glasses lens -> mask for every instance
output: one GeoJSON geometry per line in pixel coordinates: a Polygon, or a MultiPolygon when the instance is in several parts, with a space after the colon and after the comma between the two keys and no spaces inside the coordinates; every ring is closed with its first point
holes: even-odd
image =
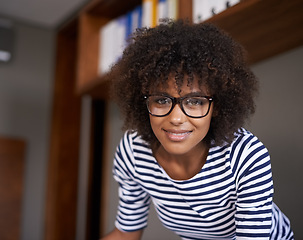
{"type": "Polygon", "coordinates": [[[153,115],[158,116],[162,116],[167,114],[170,110],[172,106],[172,99],[168,98],[170,97],[160,96],[149,96],[148,98],[147,105],[149,112],[153,115]]]}
{"type": "Polygon", "coordinates": [[[187,97],[189,98],[184,98],[182,102],[183,109],[188,116],[195,117],[203,117],[208,114],[210,103],[208,99],[204,97],[187,97]]]}

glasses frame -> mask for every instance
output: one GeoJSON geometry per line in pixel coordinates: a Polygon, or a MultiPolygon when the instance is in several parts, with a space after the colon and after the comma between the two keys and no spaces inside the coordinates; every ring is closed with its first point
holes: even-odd
{"type": "Polygon", "coordinates": [[[176,98],[168,95],[155,94],[151,94],[149,95],[145,95],[144,97],[149,114],[153,116],[159,117],[163,117],[167,116],[171,113],[177,103],[180,107],[180,108],[185,115],[191,118],[202,118],[207,116],[210,110],[211,105],[213,101],[213,97],[209,96],[188,96],[180,97],[176,98]],[[182,101],[187,98],[191,98],[192,97],[201,97],[206,98],[209,102],[208,108],[206,114],[202,116],[192,116],[186,113],[186,112],[183,107],[182,101]],[[159,115],[151,113],[150,108],[149,110],[148,104],[149,100],[147,99],[152,96],[162,96],[171,99],[172,103],[171,109],[165,114],[163,115],[159,115]]]}

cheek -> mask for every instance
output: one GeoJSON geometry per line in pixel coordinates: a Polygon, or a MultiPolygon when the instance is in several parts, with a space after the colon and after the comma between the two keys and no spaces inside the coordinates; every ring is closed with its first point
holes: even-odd
{"type": "Polygon", "coordinates": [[[155,120],[151,115],[149,117],[149,121],[152,129],[154,132],[155,125],[157,125],[155,120]]]}
{"type": "Polygon", "coordinates": [[[209,129],[210,125],[210,121],[204,121],[201,123],[202,122],[198,123],[192,123],[192,125],[194,125],[196,130],[202,133],[206,132],[207,133],[209,129]]]}
{"type": "Polygon", "coordinates": [[[210,106],[208,113],[205,117],[201,118],[192,118],[192,121],[196,121],[198,125],[199,124],[210,124],[210,122],[215,113],[214,114],[214,109],[213,102],[210,106]]]}
{"type": "Polygon", "coordinates": [[[158,127],[159,128],[161,124],[161,118],[157,117],[154,117],[150,115],[149,119],[151,127],[154,132],[157,131],[158,127]]]}
{"type": "Polygon", "coordinates": [[[207,135],[207,134],[210,128],[211,120],[212,119],[211,115],[207,116],[206,118],[198,120],[199,121],[195,120],[192,120],[191,123],[195,128],[197,132],[198,132],[202,139],[203,138],[207,135]]]}
{"type": "Polygon", "coordinates": [[[165,121],[165,117],[161,118],[163,117],[156,117],[150,116],[150,122],[151,128],[155,136],[158,140],[159,141],[161,142],[161,138],[162,140],[164,136],[163,135],[163,130],[162,132],[163,125],[165,121]]]}

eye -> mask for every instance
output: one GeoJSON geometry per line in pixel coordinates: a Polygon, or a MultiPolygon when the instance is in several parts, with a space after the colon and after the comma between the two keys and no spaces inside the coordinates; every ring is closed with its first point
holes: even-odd
{"type": "Polygon", "coordinates": [[[199,107],[205,104],[205,99],[200,97],[193,97],[189,98],[186,98],[184,104],[189,107],[199,107]]]}
{"type": "Polygon", "coordinates": [[[157,106],[161,106],[170,105],[171,103],[171,99],[167,97],[161,96],[153,96],[152,101],[153,103],[159,105],[157,106]]]}

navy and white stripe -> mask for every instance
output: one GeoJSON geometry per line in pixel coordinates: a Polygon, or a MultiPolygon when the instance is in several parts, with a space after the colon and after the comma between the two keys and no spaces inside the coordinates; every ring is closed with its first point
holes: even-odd
{"type": "Polygon", "coordinates": [[[120,200],[116,222],[116,227],[123,231],[134,231],[146,227],[150,202],[154,203],[158,215],[162,223],[184,239],[287,239],[294,239],[288,220],[272,201],[273,189],[270,158],[267,150],[261,142],[248,131],[242,129],[236,133],[234,142],[230,145],[210,148],[206,162],[200,172],[189,180],[177,180],[171,179],[157,162],[147,144],[135,133],[125,133],[115,155],[113,173],[120,186],[119,193],[120,200]]]}

